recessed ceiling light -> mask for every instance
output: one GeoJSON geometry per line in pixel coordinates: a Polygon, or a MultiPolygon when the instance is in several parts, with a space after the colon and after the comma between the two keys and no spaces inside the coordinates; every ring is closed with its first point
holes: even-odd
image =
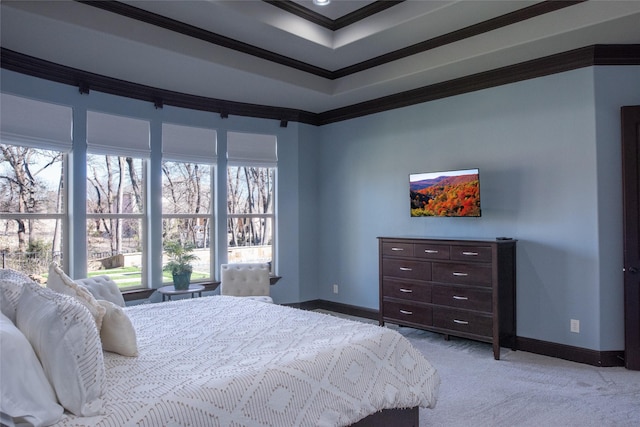
{"type": "Polygon", "coordinates": [[[313,0],[313,2],[315,5],[322,6],[330,4],[331,0],[313,0]]]}

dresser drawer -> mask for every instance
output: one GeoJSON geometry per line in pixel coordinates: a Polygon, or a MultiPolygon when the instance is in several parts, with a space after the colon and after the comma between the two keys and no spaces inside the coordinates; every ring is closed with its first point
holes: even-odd
{"type": "Polygon", "coordinates": [[[442,286],[434,285],[432,288],[432,301],[434,304],[470,310],[474,310],[492,313],[492,293],[491,289],[486,289],[472,288],[461,286],[442,286]]]}
{"type": "Polygon", "coordinates": [[[469,284],[492,287],[492,268],[490,264],[438,263],[434,262],[432,265],[432,280],[435,281],[445,283],[469,284]]]}
{"type": "Polygon", "coordinates": [[[427,303],[431,303],[431,285],[427,284],[420,284],[389,279],[385,278],[383,281],[383,297],[389,297],[407,300],[427,303]]]}
{"type": "Polygon", "coordinates": [[[426,280],[431,280],[431,263],[427,262],[387,258],[382,260],[383,276],[407,279],[426,280]]]}
{"type": "Polygon", "coordinates": [[[488,246],[461,246],[451,245],[451,254],[450,259],[455,260],[469,261],[482,262],[491,262],[492,258],[492,248],[488,246]]]}
{"type": "Polygon", "coordinates": [[[449,259],[450,255],[450,248],[448,245],[430,244],[414,244],[414,256],[416,257],[428,259],[449,259]]]}
{"type": "Polygon", "coordinates": [[[428,326],[432,325],[432,306],[424,306],[408,303],[403,303],[392,301],[383,301],[384,313],[384,317],[388,319],[394,319],[400,322],[408,322],[428,326]]]}
{"type": "Polygon", "coordinates": [[[409,257],[413,257],[414,251],[414,246],[412,243],[392,242],[386,242],[382,244],[382,254],[386,256],[409,257]]]}
{"type": "Polygon", "coordinates": [[[483,336],[492,337],[492,316],[478,313],[463,311],[465,310],[448,309],[440,307],[433,307],[433,326],[439,328],[483,336]]]}

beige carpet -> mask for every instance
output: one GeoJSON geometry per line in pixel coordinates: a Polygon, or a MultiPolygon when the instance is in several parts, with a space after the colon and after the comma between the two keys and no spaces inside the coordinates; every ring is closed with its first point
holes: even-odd
{"type": "Polygon", "coordinates": [[[438,404],[434,410],[420,409],[420,426],[501,427],[521,426],[542,427],[565,427],[640,426],[640,371],[629,371],[621,367],[600,368],[520,351],[502,350],[501,360],[494,361],[491,345],[452,337],[450,341],[445,341],[441,335],[419,330],[389,325],[410,340],[414,346],[424,354],[438,370],[442,380],[438,404]]]}

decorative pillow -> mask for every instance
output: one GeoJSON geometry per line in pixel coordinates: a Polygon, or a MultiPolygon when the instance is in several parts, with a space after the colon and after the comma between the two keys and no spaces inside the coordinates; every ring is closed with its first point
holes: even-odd
{"type": "Polygon", "coordinates": [[[121,307],[125,307],[125,302],[122,293],[115,282],[106,275],[101,275],[88,278],[75,280],[76,283],[84,287],[98,300],[104,300],[109,301],[121,307]]]}
{"type": "Polygon", "coordinates": [[[0,408],[0,412],[7,415],[17,424],[23,424],[37,426],[46,426],[57,422],[63,413],[63,408],[57,403],[54,391],[47,379],[40,363],[31,345],[26,338],[14,324],[4,315],[0,313],[0,347],[2,351],[2,356],[0,360],[0,370],[2,374],[0,408]]]}
{"type": "Polygon", "coordinates": [[[106,310],[100,334],[103,350],[131,357],[138,355],[137,343],[135,330],[129,318],[121,307],[109,301],[103,300],[98,300],[98,303],[102,305],[106,310]]]}
{"type": "Polygon", "coordinates": [[[69,277],[65,273],[55,262],[51,262],[49,269],[49,274],[47,282],[47,287],[60,293],[74,297],[88,309],[94,318],[98,329],[100,331],[105,310],[87,289],[77,284],[69,277]]]}
{"type": "Polygon", "coordinates": [[[94,320],[88,309],[74,298],[40,286],[34,283],[26,283],[19,301],[16,313],[16,325],[31,344],[42,365],[44,371],[57,396],[59,402],[65,409],[78,416],[92,416],[101,414],[103,409],[102,397],[106,381],[103,354],[98,330],[94,320]]]}
{"type": "Polygon", "coordinates": [[[10,269],[0,269],[0,311],[6,316],[15,324],[15,314],[18,301],[22,292],[23,283],[32,281],[27,275],[21,272],[10,269]]]}

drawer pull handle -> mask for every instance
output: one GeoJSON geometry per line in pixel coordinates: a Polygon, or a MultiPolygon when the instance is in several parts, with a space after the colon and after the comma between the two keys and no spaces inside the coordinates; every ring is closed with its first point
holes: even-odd
{"type": "Polygon", "coordinates": [[[440,253],[438,252],[440,251],[436,250],[425,249],[424,252],[428,254],[435,254],[440,253]]]}
{"type": "Polygon", "coordinates": [[[403,251],[404,249],[405,248],[393,247],[390,249],[393,251],[403,251]]]}
{"type": "Polygon", "coordinates": [[[477,256],[478,254],[478,252],[463,251],[462,254],[466,256],[477,256]]]}
{"type": "Polygon", "coordinates": [[[454,295],[453,298],[453,299],[458,300],[468,300],[468,297],[454,295]]]}
{"type": "Polygon", "coordinates": [[[400,288],[400,290],[399,288],[400,292],[406,293],[410,293],[414,292],[410,289],[400,288]]]}
{"type": "Polygon", "coordinates": [[[463,325],[467,325],[470,323],[467,321],[460,320],[456,319],[453,319],[454,323],[463,325]]]}
{"type": "Polygon", "coordinates": [[[465,277],[468,276],[468,273],[454,272],[453,271],[453,276],[465,277]]]}
{"type": "Polygon", "coordinates": [[[400,310],[400,313],[403,314],[408,315],[412,315],[413,313],[412,311],[402,310],[400,310]]]}
{"type": "Polygon", "coordinates": [[[398,268],[402,271],[412,271],[412,268],[404,267],[403,267],[398,268]]]}

